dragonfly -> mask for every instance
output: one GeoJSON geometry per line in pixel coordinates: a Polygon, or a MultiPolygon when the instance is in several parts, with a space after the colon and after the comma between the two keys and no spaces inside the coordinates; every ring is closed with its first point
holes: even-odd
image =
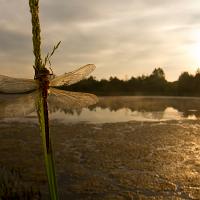
{"type": "MultiPolygon", "coordinates": [[[[97,103],[98,99],[95,95],[87,93],[78,92],[66,91],[59,89],[54,88],[56,87],[65,85],[68,86],[74,84],[80,81],[89,75],[95,68],[95,64],[88,64],[81,67],[71,72],[65,73],[59,76],[55,76],[54,74],[49,74],[48,77],[49,86],[47,99],[49,104],[56,105],[56,106],[66,110],[76,110],[84,108],[97,103]]],[[[37,91],[40,86],[40,81],[38,79],[37,74],[35,79],[30,79],[7,77],[9,76],[0,75],[0,93],[8,94],[24,94],[20,96],[18,95],[12,95],[12,98],[8,98],[4,96],[4,97],[0,98],[0,117],[17,117],[22,115],[26,115],[29,113],[33,112],[34,108],[34,103],[37,95],[37,91]]]]}

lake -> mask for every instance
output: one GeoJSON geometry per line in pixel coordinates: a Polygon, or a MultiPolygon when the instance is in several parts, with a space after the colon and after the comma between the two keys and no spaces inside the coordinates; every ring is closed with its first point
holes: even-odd
{"type": "Polygon", "coordinates": [[[68,112],[59,108],[52,111],[52,119],[57,119],[63,122],[78,122],[82,121],[94,123],[106,123],[117,122],[140,121],[155,121],[178,120],[194,120],[199,118],[200,113],[200,109],[199,98],[188,98],[166,97],[141,97],[99,97],[99,103],[89,108],[86,108],[76,112],[68,112]]]}
{"type": "MultiPolygon", "coordinates": [[[[199,199],[200,191],[200,98],[181,97],[128,97],[99,97],[98,104],[85,109],[72,110],[66,105],[54,104],[50,102],[49,106],[51,122],[51,132],[53,140],[59,190],[61,199],[86,200],[93,199],[97,200],[154,199],[199,199]]],[[[36,191],[40,191],[43,199],[48,199],[48,188],[44,166],[41,142],[34,105],[31,94],[23,96],[13,95],[0,96],[0,176],[5,176],[11,183],[17,180],[16,191],[23,187],[27,190],[31,187],[36,191]],[[11,173],[14,168],[17,173],[11,173]]]]}
{"type": "MultiPolygon", "coordinates": [[[[68,123],[86,122],[91,123],[106,123],[117,122],[140,121],[156,121],[179,120],[195,120],[199,119],[200,115],[200,104],[199,102],[200,98],[184,97],[149,97],[137,96],[133,97],[127,96],[121,96],[117,97],[99,97],[99,101],[96,105],[81,109],[77,110],[70,109],[64,105],[54,104],[54,102],[50,102],[49,107],[51,120],[59,120],[59,122],[68,123]]],[[[34,106],[34,101],[30,98],[30,94],[24,96],[18,95],[13,95],[13,97],[8,100],[4,97],[0,97],[0,101],[1,105],[0,110],[0,119],[4,120],[9,118],[12,120],[21,120],[34,121],[37,117],[34,106]]],[[[9,98],[11,96],[5,95],[9,98]]]]}

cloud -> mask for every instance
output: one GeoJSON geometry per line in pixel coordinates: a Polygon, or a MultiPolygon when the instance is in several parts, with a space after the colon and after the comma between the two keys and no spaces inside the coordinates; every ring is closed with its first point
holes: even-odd
{"type": "Polygon", "coordinates": [[[12,54],[17,56],[21,56],[28,51],[26,50],[29,49],[31,50],[31,42],[30,44],[31,37],[28,35],[21,33],[19,33],[16,31],[9,30],[4,27],[0,27],[0,53],[5,54],[7,53],[12,54]]]}
{"type": "MultiPolygon", "coordinates": [[[[118,0],[87,0],[83,1],[79,0],[68,1],[62,0],[57,1],[53,0],[44,0],[40,2],[40,12],[42,31],[42,40],[43,54],[50,50],[58,41],[62,41],[60,48],[53,58],[53,64],[57,65],[55,70],[58,74],[73,69],[73,66],[77,66],[89,63],[95,63],[98,67],[95,74],[98,77],[108,77],[111,75],[116,75],[123,78],[125,74],[139,75],[149,73],[158,65],[166,70],[167,77],[172,80],[176,79],[182,69],[191,69],[186,66],[199,64],[189,56],[187,49],[199,39],[193,37],[194,33],[200,33],[200,24],[198,20],[200,11],[200,4],[199,0],[171,0],[167,1],[159,0],[126,0],[122,1],[118,0]],[[172,71],[176,71],[174,75],[172,71]]],[[[12,71],[16,74],[14,67],[6,67],[11,64],[10,58],[15,63],[16,67],[19,65],[26,70],[17,73],[20,76],[30,76],[32,68],[27,70],[27,64],[32,65],[33,56],[32,54],[31,31],[30,14],[29,12],[28,1],[24,2],[23,0],[13,1],[0,0],[1,5],[0,10],[0,49],[1,71],[9,75],[12,71]]]]}

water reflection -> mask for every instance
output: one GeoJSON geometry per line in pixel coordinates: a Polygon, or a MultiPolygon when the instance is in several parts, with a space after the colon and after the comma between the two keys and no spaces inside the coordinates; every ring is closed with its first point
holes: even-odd
{"type": "MultiPolygon", "coordinates": [[[[192,119],[194,120],[200,118],[200,98],[180,97],[142,97],[99,97],[99,102],[95,105],[91,106],[86,109],[82,109],[78,111],[70,111],[60,108],[53,110],[52,115],[52,119],[58,119],[65,122],[81,121],[85,121],[99,123],[111,122],[136,121],[154,121],[175,120],[192,119]]],[[[52,109],[55,108],[53,105],[49,105],[52,109]]]]}
{"type": "MultiPolygon", "coordinates": [[[[67,91],[60,90],[53,88],[51,88],[48,97],[48,102],[50,106],[50,113],[51,113],[59,109],[60,109],[65,112],[67,112],[73,114],[74,111],[81,112],[81,109],[97,103],[98,99],[95,95],[87,93],[83,93],[67,91]]],[[[8,94],[4,94],[0,95],[0,118],[10,118],[25,117],[33,113],[35,113],[36,109],[36,104],[38,97],[39,99],[39,95],[38,91],[37,91],[27,94],[14,94],[10,95],[8,94]]]]}
{"type": "Polygon", "coordinates": [[[99,103],[93,106],[90,106],[88,109],[74,110],[63,109],[62,107],[56,107],[52,103],[50,106],[52,113],[52,118],[68,121],[78,121],[103,122],[115,122],[135,120],[138,121],[147,121],[170,120],[193,119],[199,118],[200,114],[200,105],[199,98],[188,98],[166,97],[99,97],[99,103]]]}
{"type": "MultiPolygon", "coordinates": [[[[136,121],[151,121],[174,120],[192,119],[194,120],[200,118],[200,98],[180,97],[112,97],[99,97],[99,102],[95,105],[93,105],[88,108],[75,107],[76,109],[68,103],[66,103],[62,100],[57,101],[55,95],[52,99],[51,97],[49,101],[50,118],[54,120],[58,120],[66,123],[71,122],[85,121],[97,123],[111,122],[136,121]]],[[[25,117],[36,116],[34,102],[35,95],[33,93],[20,96],[22,95],[12,95],[12,97],[8,95],[0,95],[0,118],[21,117],[25,117]]]]}
{"type": "Polygon", "coordinates": [[[16,94],[8,95],[4,94],[0,95],[0,118],[11,118],[27,116],[32,113],[35,112],[35,104],[36,92],[34,92],[32,93],[20,95],[14,95],[16,94]]]}

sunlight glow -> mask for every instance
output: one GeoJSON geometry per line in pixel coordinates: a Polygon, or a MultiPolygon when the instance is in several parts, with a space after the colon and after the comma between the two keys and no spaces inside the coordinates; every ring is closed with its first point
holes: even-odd
{"type": "Polygon", "coordinates": [[[200,32],[197,32],[193,34],[192,37],[194,39],[194,43],[190,46],[190,54],[192,58],[197,64],[198,65],[200,65],[200,32]]]}
{"type": "Polygon", "coordinates": [[[200,41],[199,43],[192,45],[191,52],[193,59],[196,59],[194,60],[198,63],[196,64],[200,64],[200,41]]]}

